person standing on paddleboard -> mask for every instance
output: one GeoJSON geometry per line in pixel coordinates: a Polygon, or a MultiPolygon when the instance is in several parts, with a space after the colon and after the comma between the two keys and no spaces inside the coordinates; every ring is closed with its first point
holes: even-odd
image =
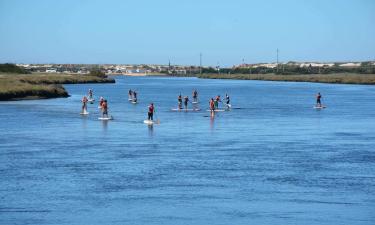
{"type": "Polygon", "coordinates": [[[226,104],[229,105],[230,103],[230,98],[228,94],[227,93],[225,98],[226,100],[226,104]]]}
{"type": "Polygon", "coordinates": [[[193,97],[193,102],[198,102],[198,94],[197,90],[194,90],[192,95],[193,97]]]}
{"type": "Polygon", "coordinates": [[[181,93],[178,97],[178,109],[182,109],[182,98],[181,93]]]}
{"type": "Polygon", "coordinates": [[[130,99],[134,98],[132,97],[133,95],[133,91],[130,89],[129,88],[128,94],[128,98],[130,99]]]}
{"type": "Polygon", "coordinates": [[[137,102],[137,92],[135,91],[133,91],[133,97],[132,101],[135,102],[137,102]]]}
{"type": "Polygon", "coordinates": [[[215,107],[215,102],[213,98],[212,97],[209,103],[209,106],[211,114],[212,117],[214,115],[215,107]]]}
{"type": "Polygon", "coordinates": [[[82,99],[82,113],[85,113],[87,110],[87,104],[88,100],[86,96],[85,95],[82,99]]]}
{"type": "Polygon", "coordinates": [[[155,104],[151,103],[148,108],[148,120],[154,121],[153,120],[153,115],[155,111],[154,105],[155,104]]]}
{"type": "Polygon", "coordinates": [[[218,95],[215,99],[214,103],[215,109],[218,109],[218,103],[221,102],[220,97],[220,95],[218,95]]]}
{"type": "Polygon", "coordinates": [[[107,100],[104,100],[102,104],[102,117],[104,118],[108,118],[108,105],[107,100]]]}
{"type": "Polygon", "coordinates": [[[322,95],[321,96],[320,91],[316,96],[316,105],[320,107],[322,107],[321,101],[322,95]]]}
{"type": "Polygon", "coordinates": [[[99,106],[100,109],[102,109],[102,106],[104,102],[104,98],[102,97],[100,97],[99,106]]]}
{"type": "Polygon", "coordinates": [[[93,99],[93,93],[92,89],[89,89],[88,95],[89,93],[89,99],[93,99]]]}
{"type": "Polygon", "coordinates": [[[186,110],[188,105],[189,100],[188,96],[185,96],[184,99],[184,104],[186,110]]]}

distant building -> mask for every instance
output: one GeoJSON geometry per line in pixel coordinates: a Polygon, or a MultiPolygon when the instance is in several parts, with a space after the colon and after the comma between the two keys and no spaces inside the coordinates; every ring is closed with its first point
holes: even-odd
{"type": "Polygon", "coordinates": [[[345,63],[338,66],[342,67],[360,67],[361,65],[361,63],[345,63]]]}
{"type": "Polygon", "coordinates": [[[55,68],[48,68],[47,70],[46,68],[46,73],[57,73],[57,69],[55,68]]]}

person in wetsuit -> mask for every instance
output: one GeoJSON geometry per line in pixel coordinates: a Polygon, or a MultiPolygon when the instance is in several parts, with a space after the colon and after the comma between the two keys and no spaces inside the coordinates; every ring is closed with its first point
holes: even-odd
{"type": "Polygon", "coordinates": [[[320,91],[316,96],[316,105],[320,107],[322,106],[321,102],[322,94],[321,96],[320,91]]]}
{"type": "Polygon", "coordinates": [[[137,92],[135,91],[133,91],[133,97],[132,102],[137,102],[137,92]]]}
{"type": "Polygon", "coordinates": [[[185,96],[184,99],[184,104],[186,110],[188,105],[189,100],[188,96],[185,96]]]}
{"type": "Polygon", "coordinates": [[[197,90],[194,90],[192,95],[193,97],[193,102],[198,102],[198,94],[197,90]]]}
{"type": "Polygon", "coordinates": [[[226,104],[229,105],[230,103],[230,98],[228,94],[227,93],[225,98],[226,100],[226,104]]]}
{"type": "Polygon", "coordinates": [[[178,109],[182,109],[182,98],[181,93],[178,97],[178,109]]]}
{"type": "Polygon", "coordinates": [[[128,97],[129,99],[133,99],[133,92],[130,88],[128,92],[128,97]]]}

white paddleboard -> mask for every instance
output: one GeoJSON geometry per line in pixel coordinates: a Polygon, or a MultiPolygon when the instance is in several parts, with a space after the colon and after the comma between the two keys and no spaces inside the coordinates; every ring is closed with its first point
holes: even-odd
{"type": "Polygon", "coordinates": [[[81,111],[80,115],[89,115],[89,112],[84,112],[82,113],[81,111]]]}
{"type": "Polygon", "coordinates": [[[193,101],[192,104],[198,104],[200,102],[196,101],[193,101]]]}
{"type": "Polygon", "coordinates": [[[128,101],[133,101],[133,99],[129,98],[128,101]]]}
{"type": "MultiPolygon", "coordinates": [[[[228,110],[222,109],[215,109],[214,112],[223,112],[228,110]]],[[[208,109],[208,110],[205,111],[211,112],[212,111],[208,109]]]]}
{"type": "Polygon", "coordinates": [[[133,104],[137,104],[139,102],[132,102],[134,101],[130,102],[133,104]]]}
{"type": "Polygon", "coordinates": [[[175,111],[199,111],[202,109],[183,109],[173,108],[170,110],[175,111]]]}
{"type": "Polygon", "coordinates": [[[317,109],[323,109],[327,107],[325,106],[315,106],[312,108],[317,109]]]}
{"type": "Polygon", "coordinates": [[[103,121],[109,120],[113,120],[113,117],[111,116],[107,117],[99,117],[98,120],[105,120],[103,121]]]}
{"type": "Polygon", "coordinates": [[[144,120],[143,122],[146,124],[151,125],[155,123],[155,121],[151,120],[144,120]]]}

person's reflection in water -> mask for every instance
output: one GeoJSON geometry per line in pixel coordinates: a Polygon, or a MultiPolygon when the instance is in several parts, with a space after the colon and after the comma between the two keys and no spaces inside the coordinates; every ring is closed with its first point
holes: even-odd
{"type": "Polygon", "coordinates": [[[153,132],[153,125],[148,125],[148,131],[149,137],[153,137],[154,133],[153,132]]]}
{"type": "Polygon", "coordinates": [[[83,117],[82,120],[82,129],[85,130],[87,129],[87,117],[83,117]]]}
{"type": "Polygon", "coordinates": [[[211,132],[214,131],[214,119],[215,117],[214,113],[211,113],[210,120],[210,126],[211,132]]]}
{"type": "Polygon", "coordinates": [[[108,127],[108,121],[107,120],[103,120],[102,122],[103,130],[104,131],[106,132],[108,127]]]}

